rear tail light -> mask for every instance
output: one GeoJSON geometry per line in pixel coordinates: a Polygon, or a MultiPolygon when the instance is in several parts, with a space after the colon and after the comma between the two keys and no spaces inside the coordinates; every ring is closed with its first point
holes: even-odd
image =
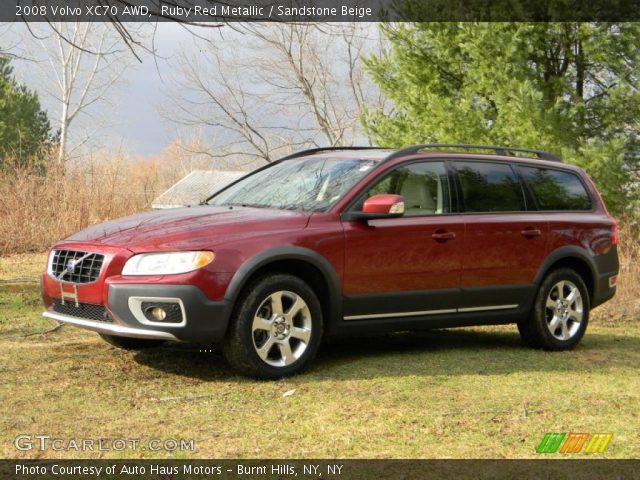
{"type": "Polygon", "coordinates": [[[612,233],[612,239],[611,241],[612,245],[618,245],[619,241],[619,229],[617,221],[615,219],[611,219],[613,220],[612,233]]]}

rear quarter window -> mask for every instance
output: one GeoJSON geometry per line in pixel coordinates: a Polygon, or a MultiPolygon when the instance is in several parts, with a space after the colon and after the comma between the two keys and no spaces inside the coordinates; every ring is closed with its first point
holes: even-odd
{"type": "Polygon", "coordinates": [[[564,171],[534,167],[519,166],[519,170],[535,199],[538,209],[544,211],[583,211],[592,209],[593,203],[583,183],[575,173],[564,171]]]}

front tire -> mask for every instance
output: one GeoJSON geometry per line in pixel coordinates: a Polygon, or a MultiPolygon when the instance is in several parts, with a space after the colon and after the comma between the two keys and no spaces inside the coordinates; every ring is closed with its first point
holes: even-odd
{"type": "Polygon", "coordinates": [[[567,268],[560,268],[549,273],[540,286],[529,318],[517,324],[522,340],[531,347],[549,350],[566,350],[575,347],[584,335],[589,320],[590,300],[587,288],[582,278],[574,270],[567,268]]]}
{"type": "Polygon", "coordinates": [[[311,362],[317,352],[323,329],[322,309],[316,294],[304,281],[297,277],[279,273],[260,277],[247,286],[238,300],[232,318],[228,334],[223,345],[223,352],[229,364],[240,373],[257,378],[266,379],[274,379],[297,373],[311,362]]]}
{"type": "Polygon", "coordinates": [[[138,350],[157,347],[163,344],[164,340],[156,340],[125,337],[115,336],[99,333],[100,337],[108,343],[118,348],[128,350],[138,350]]]}

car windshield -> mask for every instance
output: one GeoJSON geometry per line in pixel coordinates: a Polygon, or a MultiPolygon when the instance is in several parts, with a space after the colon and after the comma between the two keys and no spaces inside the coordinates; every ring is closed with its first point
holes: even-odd
{"type": "Polygon", "coordinates": [[[230,206],[239,206],[310,211],[323,211],[328,209],[347,193],[362,177],[376,165],[374,160],[326,158],[310,158],[306,159],[294,159],[281,162],[247,177],[217,195],[208,201],[209,205],[230,206]]]}

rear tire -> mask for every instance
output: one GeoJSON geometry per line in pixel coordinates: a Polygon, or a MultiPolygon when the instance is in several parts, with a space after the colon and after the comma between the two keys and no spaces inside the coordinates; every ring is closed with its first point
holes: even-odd
{"type": "Polygon", "coordinates": [[[560,268],[549,273],[540,286],[529,318],[518,323],[518,327],[522,340],[528,345],[534,348],[542,348],[546,350],[566,350],[574,347],[579,343],[585,332],[589,321],[590,300],[587,288],[582,278],[574,270],[567,268],[560,268]]]}
{"type": "Polygon", "coordinates": [[[278,273],[260,277],[249,284],[244,290],[236,304],[227,336],[223,344],[223,353],[229,364],[236,370],[242,374],[261,379],[275,379],[297,373],[310,363],[316,354],[323,334],[323,322],[321,305],[314,291],[300,278],[286,274],[278,273]]]}
{"type": "Polygon", "coordinates": [[[125,337],[115,336],[99,333],[100,337],[108,343],[118,348],[126,350],[138,350],[157,347],[165,343],[163,340],[156,340],[125,337]]]}

